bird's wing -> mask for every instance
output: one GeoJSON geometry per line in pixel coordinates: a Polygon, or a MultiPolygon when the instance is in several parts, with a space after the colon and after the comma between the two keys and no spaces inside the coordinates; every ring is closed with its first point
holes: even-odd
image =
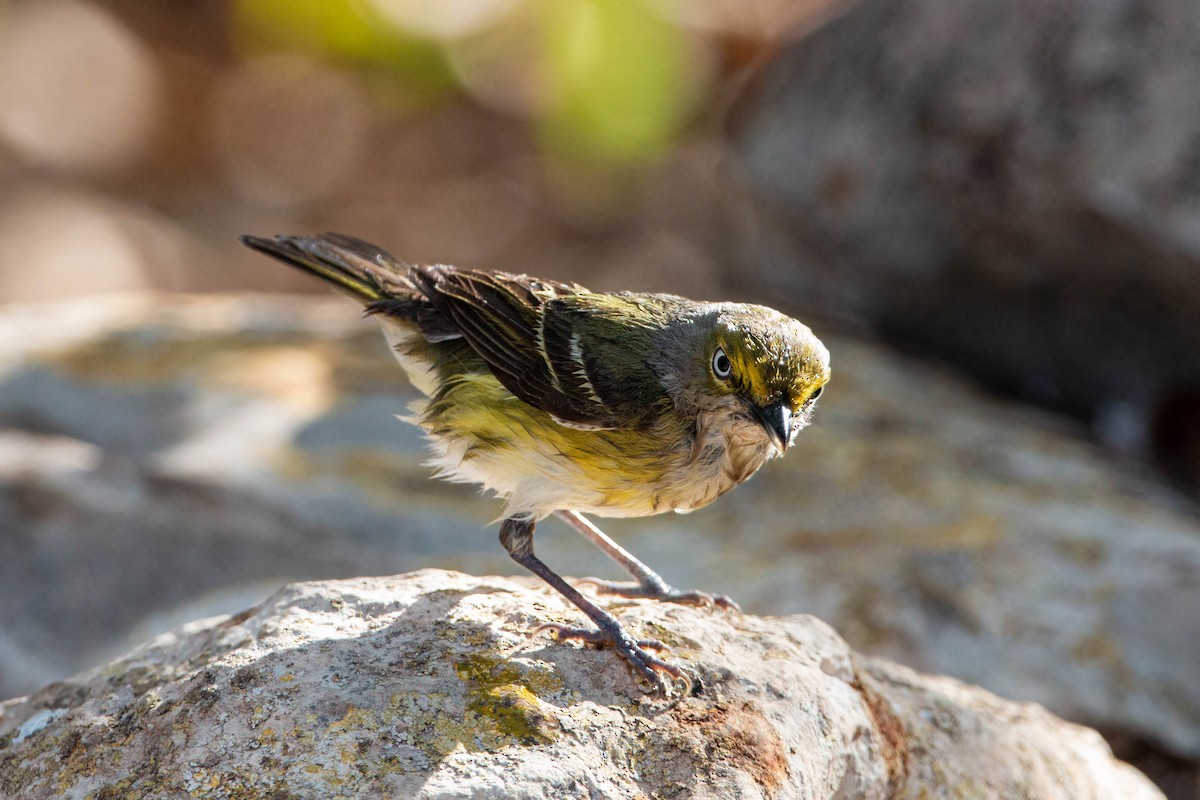
{"type": "Polygon", "coordinates": [[[636,324],[642,311],[635,301],[620,296],[592,293],[580,286],[503,273],[462,270],[445,267],[414,267],[413,281],[431,303],[457,329],[507,389],[526,402],[547,412],[564,425],[587,429],[640,428],[654,418],[666,395],[649,364],[650,336],[636,324]]]}
{"type": "Polygon", "coordinates": [[[326,281],[365,303],[368,313],[385,315],[415,324],[427,340],[434,343],[462,339],[475,351],[510,392],[567,425],[587,429],[640,428],[656,417],[660,405],[668,400],[650,365],[647,308],[653,307],[653,298],[593,293],[577,285],[502,273],[404,264],[371,244],[344,235],[329,233],[314,237],[241,238],[245,244],[326,281]]]}

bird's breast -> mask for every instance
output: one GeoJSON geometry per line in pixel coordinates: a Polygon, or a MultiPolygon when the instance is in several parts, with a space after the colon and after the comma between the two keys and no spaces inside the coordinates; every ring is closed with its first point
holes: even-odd
{"type": "Polygon", "coordinates": [[[772,453],[772,446],[761,426],[732,412],[712,412],[699,415],[689,457],[671,477],[675,498],[672,509],[684,513],[705,506],[749,478],[762,466],[772,453]]]}

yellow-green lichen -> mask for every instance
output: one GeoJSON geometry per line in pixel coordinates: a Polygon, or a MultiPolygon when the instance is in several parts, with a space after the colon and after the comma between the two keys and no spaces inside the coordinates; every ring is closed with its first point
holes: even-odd
{"type": "Polygon", "coordinates": [[[521,669],[515,662],[488,654],[478,653],[467,656],[455,664],[455,671],[466,687],[467,716],[464,722],[475,730],[475,739],[483,749],[491,750],[510,745],[534,746],[553,742],[561,732],[558,721],[539,698],[537,692],[550,692],[561,687],[552,675],[542,671],[521,669]]]}
{"type": "Polygon", "coordinates": [[[562,680],[547,666],[525,666],[503,656],[492,653],[475,653],[466,656],[455,663],[454,668],[458,677],[470,686],[492,687],[516,683],[523,685],[538,697],[562,690],[562,680]]]}
{"type": "Polygon", "coordinates": [[[513,684],[490,688],[477,694],[469,704],[468,709],[477,716],[492,721],[502,736],[511,738],[526,745],[549,744],[555,740],[559,731],[556,722],[543,709],[536,696],[525,687],[513,684]]]}

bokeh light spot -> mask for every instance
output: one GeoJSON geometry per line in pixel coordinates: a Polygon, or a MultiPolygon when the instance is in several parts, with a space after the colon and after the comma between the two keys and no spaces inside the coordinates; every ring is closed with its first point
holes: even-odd
{"type": "Polygon", "coordinates": [[[546,67],[553,81],[553,103],[542,125],[544,137],[552,152],[575,160],[639,161],[657,158],[669,147],[688,118],[710,76],[710,68],[696,42],[641,0],[560,0],[547,8],[546,67]]]}
{"type": "Polygon", "coordinates": [[[10,301],[43,297],[62,298],[73,295],[135,290],[146,287],[144,264],[135,242],[124,228],[112,204],[86,193],[48,189],[30,191],[11,198],[0,209],[0,296],[10,301]]]}
{"type": "Polygon", "coordinates": [[[353,175],[362,157],[370,127],[370,112],[359,84],[331,68],[298,56],[268,56],[242,65],[218,87],[214,105],[215,151],[231,184],[246,198],[264,206],[286,206],[310,201],[338,188],[353,175]]]}
{"type": "Polygon", "coordinates": [[[53,0],[12,7],[0,29],[0,136],[26,159],[61,169],[109,173],[127,170],[138,162],[155,130],[159,107],[157,62],[141,42],[112,15],[94,5],[70,1],[53,0]]]}

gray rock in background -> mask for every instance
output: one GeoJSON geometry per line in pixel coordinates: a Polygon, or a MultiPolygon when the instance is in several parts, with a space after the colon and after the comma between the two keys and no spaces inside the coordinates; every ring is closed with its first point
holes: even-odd
{"type": "Polygon", "coordinates": [[[188,625],[86,674],[0,706],[0,791],[13,800],[123,796],[257,797],[394,796],[427,800],[468,797],[750,799],[1027,797],[1042,800],[1152,800],[1164,797],[1137,771],[1117,760],[1097,733],[1059,721],[1037,706],[1015,704],[948,679],[923,676],[893,664],[857,656],[828,626],[808,616],[763,620],[644,602],[625,604],[619,613],[628,625],[671,642],[672,657],[704,681],[696,696],[667,700],[643,697],[628,668],[611,653],[528,639],[528,631],[545,619],[569,621],[574,612],[538,581],[478,578],[432,570],[394,578],[292,585],[246,613],[188,625]]]}
{"type": "MultiPolygon", "coordinates": [[[[344,300],[156,297],[89,300],[0,311],[0,527],[0,694],[17,695],[111,657],[130,643],[189,618],[235,611],[289,579],[390,574],[434,565],[478,573],[520,573],[496,541],[497,502],[476,497],[472,488],[430,481],[414,431],[394,419],[409,393],[376,328],[344,300]]],[[[755,614],[811,613],[830,623],[857,648],[972,682],[1014,699],[1039,701],[1072,720],[1152,740],[1185,757],[1200,752],[1200,525],[1193,508],[1136,468],[1114,462],[1069,423],[989,398],[942,371],[862,342],[828,336],[835,376],[812,425],[787,455],[718,503],[694,514],[602,522],[603,527],[678,586],[729,593],[755,614]]],[[[538,528],[538,553],[564,574],[620,576],[596,549],[553,520],[538,528]]]]}
{"type": "Polygon", "coordinates": [[[944,358],[1008,394],[1023,396],[1096,422],[1105,441],[1125,449],[1149,451],[1200,487],[1200,91],[1200,6],[1189,0],[1023,3],[1000,0],[862,0],[826,27],[796,42],[767,72],[742,130],[741,147],[750,181],[771,212],[755,261],[756,279],[798,306],[863,322],[886,336],[944,358]]]}

